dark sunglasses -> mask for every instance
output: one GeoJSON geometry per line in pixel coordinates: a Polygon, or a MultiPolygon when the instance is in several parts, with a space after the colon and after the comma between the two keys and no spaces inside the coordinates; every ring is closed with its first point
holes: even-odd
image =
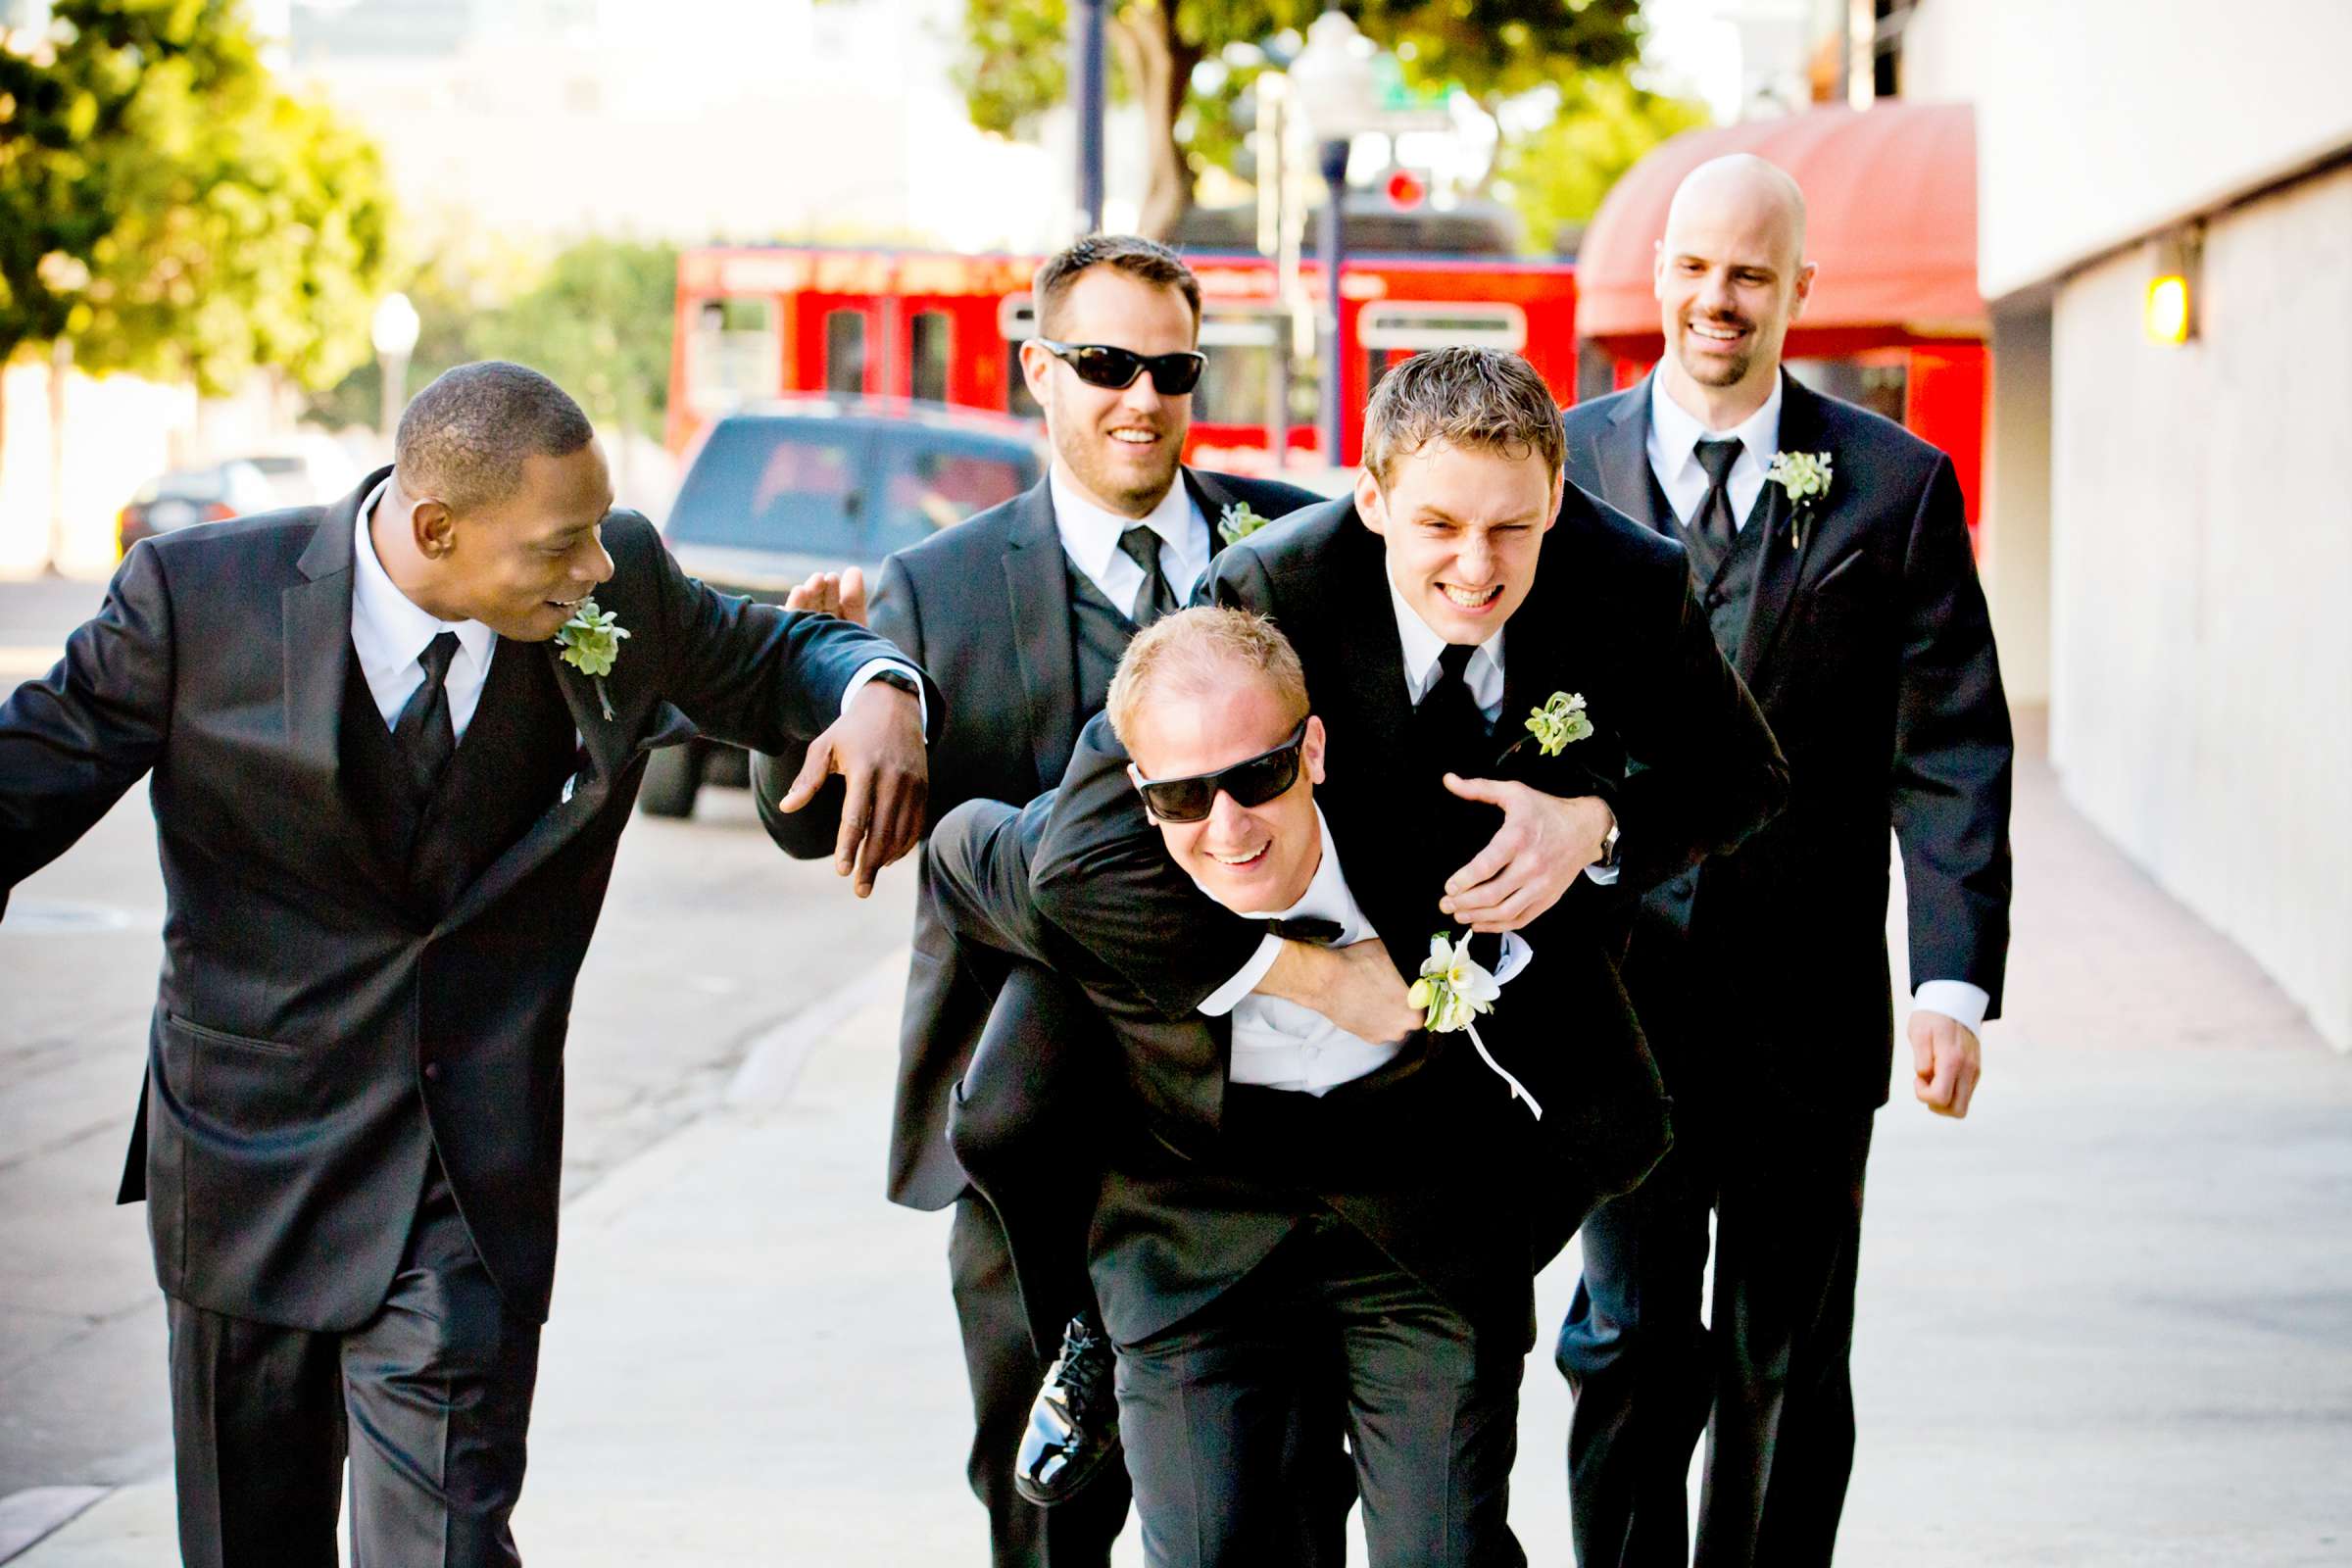
{"type": "Polygon", "coordinates": [[[1039,338],[1039,344],[1070,367],[1082,381],[1101,388],[1116,390],[1128,388],[1142,372],[1149,370],[1155,391],[1162,396],[1180,396],[1193,392],[1204,368],[1204,355],[1192,351],[1146,357],[1116,346],[1094,344],[1071,345],[1039,338]]]}
{"type": "Polygon", "coordinates": [[[1284,794],[1298,779],[1306,722],[1303,718],[1289,740],[1277,748],[1207,774],[1156,781],[1137,780],[1137,787],[1151,812],[1162,821],[1182,823],[1198,822],[1208,817],[1218,793],[1229,794],[1240,808],[1255,808],[1284,794]]]}

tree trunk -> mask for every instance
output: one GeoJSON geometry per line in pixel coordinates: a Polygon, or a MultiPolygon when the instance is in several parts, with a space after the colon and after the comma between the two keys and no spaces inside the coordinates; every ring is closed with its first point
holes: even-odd
{"type": "Polygon", "coordinates": [[[1110,16],[1108,29],[1129,86],[1144,111],[1147,158],[1147,185],[1136,227],[1145,237],[1167,240],[1192,206],[1192,173],[1174,133],[1174,124],[1184,106],[1193,71],[1200,59],[1200,49],[1180,38],[1169,0],[1138,0],[1110,16]]]}

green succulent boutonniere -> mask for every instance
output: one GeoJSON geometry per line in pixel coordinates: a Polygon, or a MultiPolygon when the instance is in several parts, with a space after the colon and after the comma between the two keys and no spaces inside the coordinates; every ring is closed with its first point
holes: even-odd
{"type": "Polygon", "coordinates": [[[1492,1056],[1475,1027],[1476,1016],[1492,1011],[1500,994],[1500,981],[1470,956],[1468,934],[1457,944],[1448,930],[1432,936],[1430,954],[1408,993],[1408,1005],[1426,1009],[1424,1028],[1433,1033],[1466,1032],[1483,1062],[1508,1085],[1514,1099],[1524,1100],[1537,1119],[1542,1119],[1542,1106],[1520,1082],[1492,1056]]]}
{"type": "Polygon", "coordinates": [[[1591,737],[1594,728],[1586,711],[1586,701],[1583,695],[1555,691],[1543,706],[1531,710],[1524,726],[1528,733],[1514,742],[1497,763],[1532,740],[1538,745],[1541,756],[1557,757],[1570,744],[1591,737]]]}
{"type": "Polygon", "coordinates": [[[1789,502],[1791,513],[1790,538],[1791,548],[1801,548],[1801,527],[1830,489],[1832,483],[1833,454],[1826,452],[1812,453],[1776,452],[1767,470],[1767,481],[1782,486],[1789,502]]]}
{"type": "Polygon", "coordinates": [[[619,642],[632,634],[617,624],[616,612],[601,612],[594,598],[582,600],[575,614],[561,627],[556,638],[564,662],[593,678],[603,715],[609,722],[614,715],[606,691],[605,678],[612,672],[619,653],[619,642]]]}
{"type": "Polygon", "coordinates": [[[1245,501],[1224,507],[1216,529],[1225,546],[1238,543],[1273,520],[1255,513],[1245,501]]]}

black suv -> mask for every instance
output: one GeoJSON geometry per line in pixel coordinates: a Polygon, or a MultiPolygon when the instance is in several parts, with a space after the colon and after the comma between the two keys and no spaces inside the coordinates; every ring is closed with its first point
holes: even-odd
{"type": "MultiPolygon", "coordinates": [[[[889,400],[800,398],[758,405],[716,420],[696,451],[662,533],[684,569],[719,590],[776,603],[812,572],[861,565],[872,587],[884,557],[1030,488],[1045,473],[1047,446],[1033,424],[1000,416],[889,400]]],[[[687,816],[703,782],[743,785],[749,776],[744,753],[700,739],[653,754],[640,796],[641,809],[659,816],[687,816]]]]}

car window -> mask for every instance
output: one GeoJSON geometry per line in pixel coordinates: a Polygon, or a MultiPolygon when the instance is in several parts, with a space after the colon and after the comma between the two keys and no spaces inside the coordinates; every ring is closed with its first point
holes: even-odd
{"type": "Polygon", "coordinates": [[[1033,456],[1015,444],[973,441],[910,430],[882,437],[882,479],[869,546],[872,555],[882,557],[1023,492],[1036,482],[1039,470],[1033,456]]]}
{"type": "Polygon", "coordinates": [[[712,431],[681,486],[667,528],[676,542],[737,548],[777,550],[850,560],[860,558],[856,507],[863,439],[858,432],[816,421],[747,417],[722,420],[712,431]]]}

